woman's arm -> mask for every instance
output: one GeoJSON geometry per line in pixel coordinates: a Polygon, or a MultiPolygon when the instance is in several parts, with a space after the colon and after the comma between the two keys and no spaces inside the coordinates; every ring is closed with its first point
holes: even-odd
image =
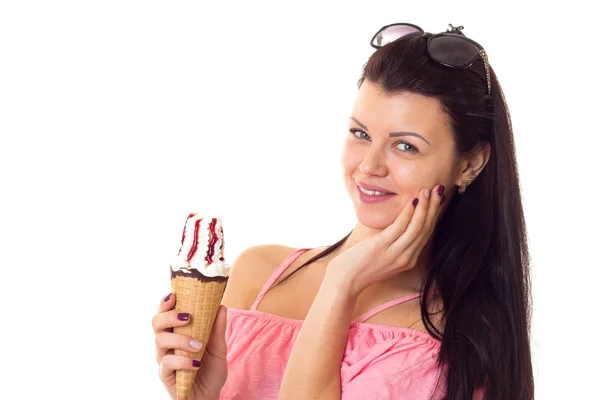
{"type": "Polygon", "coordinates": [[[347,336],[357,296],[349,290],[350,286],[345,280],[327,274],[309,311],[295,343],[288,362],[278,396],[278,400],[302,400],[306,399],[331,400],[341,400],[340,368],[347,340],[347,336]]]}

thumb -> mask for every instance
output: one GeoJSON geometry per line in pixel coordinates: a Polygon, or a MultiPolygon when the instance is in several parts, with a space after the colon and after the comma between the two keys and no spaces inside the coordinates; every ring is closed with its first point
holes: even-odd
{"type": "Polygon", "coordinates": [[[222,359],[226,359],[227,353],[226,332],[227,320],[227,309],[222,303],[219,307],[218,311],[207,347],[210,347],[210,352],[214,355],[222,359]]]}

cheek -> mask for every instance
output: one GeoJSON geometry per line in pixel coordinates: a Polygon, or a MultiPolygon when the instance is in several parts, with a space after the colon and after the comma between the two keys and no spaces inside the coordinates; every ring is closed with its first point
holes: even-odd
{"type": "Polygon", "coordinates": [[[362,160],[362,155],[357,152],[357,151],[352,149],[347,143],[343,149],[341,160],[342,167],[349,172],[358,168],[362,160]]]}
{"type": "Polygon", "coordinates": [[[430,189],[437,184],[443,184],[447,186],[449,182],[451,173],[451,166],[446,167],[447,163],[437,157],[435,162],[428,160],[421,160],[424,162],[407,162],[397,163],[394,167],[394,179],[398,187],[412,195],[417,194],[422,189],[426,188],[430,189]]]}
{"type": "Polygon", "coordinates": [[[422,168],[419,167],[418,163],[412,162],[403,162],[401,163],[396,163],[393,168],[394,179],[398,187],[402,188],[406,187],[409,188],[417,185],[422,182],[425,174],[422,168]]]}
{"type": "Polygon", "coordinates": [[[390,172],[393,176],[395,185],[398,189],[400,204],[404,205],[409,201],[417,197],[424,178],[424,173],[417,163],[404,160],[405,161],[396,163],[391,168],[390,172]]]}

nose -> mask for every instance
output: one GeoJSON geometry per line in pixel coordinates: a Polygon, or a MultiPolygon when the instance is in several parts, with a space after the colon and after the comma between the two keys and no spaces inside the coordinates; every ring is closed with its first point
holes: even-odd
{"type": "Polygon", "coordinates": [[[382,151],[378,150],[375,146],[371,146],[360,164],[359,168],[362,174],[366,176],[367,175],[385,176],[387,173],[387,169],[382,151]]]}

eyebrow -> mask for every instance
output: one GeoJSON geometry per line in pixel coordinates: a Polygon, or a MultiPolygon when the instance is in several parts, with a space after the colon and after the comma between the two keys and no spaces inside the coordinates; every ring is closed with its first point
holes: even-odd
{"type": "MultiPolygon", "coordinates": [[[[417,137],[421,139],[431,146],[431,144],[422,136],[417,133],[413,132],[390,132],[388,137],[393,137],[412,136],[417,137]]],[[[356,117],[351,117],[351,119],[367,132],[368,130],[367,126],[362,123],[355,118],[356,117]]]]}

